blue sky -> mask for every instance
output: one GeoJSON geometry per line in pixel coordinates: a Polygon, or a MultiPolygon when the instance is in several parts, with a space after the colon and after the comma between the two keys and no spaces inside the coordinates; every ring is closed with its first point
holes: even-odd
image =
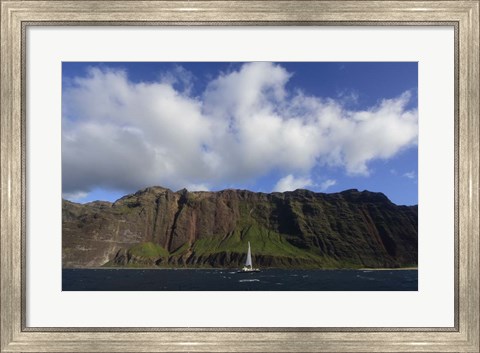
{"type": "Polygon", "coordinates": [[[335,192],[352,188],[382,192],[397,204],[416,204],[418,200],[418,164],[417,63],[300,62],[258,63],[125,63],[67,62],[62,64],[62,176],[63,198],[78,202],[97,200],[113,200],[147,186],[158,185],[177,190],[185,187],[190,190],[219,190],[227,188],[238,188],[264,192],[293,190],[300,187],[320,192],[335,192]]]}

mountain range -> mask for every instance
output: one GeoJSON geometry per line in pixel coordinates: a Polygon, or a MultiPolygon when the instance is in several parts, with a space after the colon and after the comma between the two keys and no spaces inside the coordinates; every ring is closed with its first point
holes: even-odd
{"type": "Polygon", "coordinates": [[[149,187],[133,194],[127,195],[114,202],[97,201],[83,204],[62,200],[62,259],[64,268],[86,268],[106,266],[123,267],[241,267],[245,261],[248,241],[251,243],[254,267],[307,268],[383,268],[416,267],[418,262],[418,206],[400,206],[391,202],[384,194],[353,189],[337,193],[318,193],[301,189],[290,192],[262,193],[231,189],[214,192],[190,192],[185,189],[176,192],[162,187],[149,187]]]}

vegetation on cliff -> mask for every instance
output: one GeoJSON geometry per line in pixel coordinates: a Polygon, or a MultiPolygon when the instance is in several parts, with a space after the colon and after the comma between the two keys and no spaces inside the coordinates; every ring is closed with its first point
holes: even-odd
{"type": "Polygon", "coordinates": [[[98,201],[82,205],[63,200],[63,267],[121,266],[202,267],[240,267],[246,257],[247,241],[251,241],[254,263],[261,267],[318,268],[393,267],[417,266],[417,241],[418,225],[417,206],[398,206],[389,201],[385,195],[366,191],[350,190],[331,194],[317,193],[306,190],[280,193],[258,193],[242,190],[227,190],[216,192],[190,192],[183,190],[176,192],[160,187],[151,187],[122,198],[113,203],[98,201]]]}

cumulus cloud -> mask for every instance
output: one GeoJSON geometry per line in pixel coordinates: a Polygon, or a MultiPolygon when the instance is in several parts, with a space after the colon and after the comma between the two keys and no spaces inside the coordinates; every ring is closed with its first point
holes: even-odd
{"type": "Polygon", "coordinates": [[[133,191],[145,186],[160,185],[176,189],[188,186],[201,190],[207,190],[225,184],[243,183],[275,171],[285,174],[285,185],[304,187],[314,184],[309,178],[296,178],[292,175],[308,176],[313,169],[319,167],[338,167],[352,175],[369,175],[369,161],[377,159],[389,159],[399,152],[417,143],[418,126],[417,111],[406,109],[411,93],[406,92],[397,97],[385,99],[369,109],[353,111],[346,108],[341,101],[306,95],[300,90],[287,90],[287,83],[292,75],[279,65],[268,63],[248,63],[236,70],[220,74],[209,82],[201,96],[191,96],[192,75],[181,68],[175,69],[178,77],[165,75],[157,82],[131,83],[125,71],[91,68],[87,76],[74,78],[63,91],[62,154],[63,192],[68,193],[88,192],[96,187],[133,191]]]}
{"type": "Polygon", "coordinates": [[[313,181],[309,178],[301,178],[303,177],[296,178],[292,175],[290,174],[280,179],[276,184],[274,188],[274,191],[282,192],[287,191],[293,191],[297,189],[301,189],[306,188],[310,186],[313,186],[313,181]]]}
{"type": "Polygon", "coordinates": [[[332,186],[336,185],[336,180],[332,179],[328,179],[326,180],[320,184],[320,189],[321,191],[325,191],[332,186]]]}
{"type": "Polygon", "coordinates": [[[76,201],[80,200],[84,198],[88,195],[88,192],[79,191],[79,192],[66,193],[62,193],[62,198],[67,199],[72,201],[76,201]]]}

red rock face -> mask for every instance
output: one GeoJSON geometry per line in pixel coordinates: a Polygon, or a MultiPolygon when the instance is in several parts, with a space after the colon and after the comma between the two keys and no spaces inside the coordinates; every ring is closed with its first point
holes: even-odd
{"type": "Polygon", "coordinates": [[[264,267],[329,268],[416,266],[417,262],[417,235],[418,219],[416,206],[398,206],[390,202],[383,194],[350,190],[334,194],[324,194],[301,190],[292,192],[267,194],[238,190],[226,190],[218,192],[190,192],[183,190],[176,192],[159,187],[152,187],[124,197],[114,203],[96,202],[82,205],[63,200],[63,267],[97,267],[107,264],[115,266],[135,265],[144,266],[195,266],[238,267],[244,262],[247,240],[252,242],[255,264],[264,267]],[[128,249],[146,243],[166,249],[165,254],[147,253],[136,254],[128,249]]]}

